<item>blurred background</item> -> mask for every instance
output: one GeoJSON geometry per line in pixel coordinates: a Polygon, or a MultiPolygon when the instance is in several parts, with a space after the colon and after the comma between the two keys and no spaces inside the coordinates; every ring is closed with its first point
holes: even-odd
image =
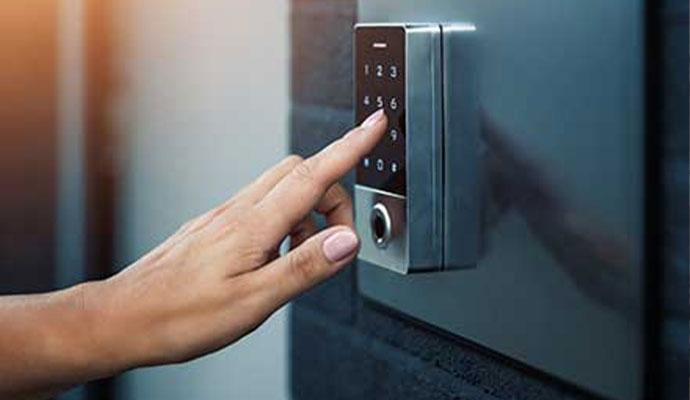
{"type": "MultiPolygon", "coordinates": [[[[0,294],[44,291],[108,275],[128,265],[176,230],[186,220],[223,201],[286,154],[289,74],[288,0],[223,1],[139,0],[102,1],[88,0],[13,0],[0,3],[0,194],[0,294]]],[[[285,309],[275,315],[254,334],[230,348],[182,367],[149,368],[74,390],[58,398],[205,399],[281,399],[287,397],[287,316],[285,309]]]]}

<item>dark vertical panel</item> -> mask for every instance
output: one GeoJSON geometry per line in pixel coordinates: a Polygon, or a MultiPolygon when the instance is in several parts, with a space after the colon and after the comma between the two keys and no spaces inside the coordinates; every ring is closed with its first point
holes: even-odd
{"type": "Polygon", "coordinates": [[[661,399],[688,399],[689,366],[688,361],[689,341],[689,323],[688,286],[690,279],[688,243],[689,199],[688,191],[689,151],[689,85],[688,76],[690,64],[689,53],[689,6],[687,0],[668,0],[657,2],[649,0],[654,7],[652,17],[654,21],[650,27],[656,31],[652,37],[656,42],[655,66],[651,70],[657,72],[658,78],[650,78],[655,86],[656,97],[650,97],[657,112],[657,128],[649,133],[659,137],[660,162],[658,166],[660,183],[660,189],[657,193],[659,200],[660,248],[661,262],[650,265],[661,273],[659,296],[661,314],[660,357],[661,364],[657,370],[661,380],[658,386],[663,389],[661,399]]]}
{"type": "Polygon", "coordinates": [[[86,5],[86,61],[87,65],[86,120],[87,216],[87,274],[90,279],[103,278],[111,272],[113,258],[113,247],[115,184],[114,145],[109,117],[109,101],[112,88],[111,56],[112,52],[111,2],[99,0],[87,0],[86,5]]]}
{"type": "Polygon", "coordinates": [[[660,387],[654,384],[663,376],[661,364],[659,341],[661,316],[660,309],[661,300],[660,281],[661,273],[659,268],[652,267],[660,264],[662,259],[660,233],[663,228],[660,218],[663,213],[661,208],[663,199],[661,195],[662,186],[659,177],[661,170],[661,136],[657,134],[661,125],[661,106],[663,93],[661,89],[663,80],[662,72],[663,68],[661,56],[662,42],[660,28],[662,24],[658,7],[661,2],[650,1],[646,2],[645,19],[646,28],[645,43],[646,60],[645,65],[645,148],[646,176],[645,219],[646,241],[644,282],[647,301],[646,300],[644,312],[646,321],[645,329],[646,345],[644,360],[645,395],[651,399],[660,396],[660,387]]]}
{"type": "MultiPolygon", "coordinates": [[[[86,102],[86,130],[85,135],[86,165],[86,274],[88,279],[101,279],[111,274],[114,260],[114,233],[115,187],[114,144],[111,123],[109,119],[109,102],[113,88],[112,81],[112,10],[114,3],[107,0],[85,0],[86,20],[86,102]]],[[[87,385],[88,398],[106,400],[115,398],[113,379],[106,379],[87,385]]]]}
{"type": "Polygon", "coordinates": [[[650,295],[647,305],[649,345],[647,355],[647,398],[677,399],[688,398],[689,369],[688,364],[688,284],[689,280],[688,259],[688,131],[688,73],[689,69],[688,44],[688,1],[666,0],[661,2],[648,1],[646,18],[647,26],[646,92],[647,110],[647,154],[648,166],[647,227],[649,234],[647,261],[647,288],[650,295]]]}
{"type": "Polygon", "coordinates": [[[54,0],[11,1],[0,1],[0,293],[23,293],[49,290],[53,283],[56,164],[56,53],[57,6],[54,0]]]}

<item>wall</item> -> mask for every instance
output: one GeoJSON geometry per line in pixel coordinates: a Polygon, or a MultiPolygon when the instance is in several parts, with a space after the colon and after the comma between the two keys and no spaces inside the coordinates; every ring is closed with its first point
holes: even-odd
{"type": "MultiPolygon", "coordinates": [[[[294,399],[553,399],[590,398],[586,394],[577,392],[544,376],[533,373],[464,343],[431,331],[362,300],[356,289],[356,269],[350,268],[333,279],[304,295],[293,305],[291,317],[291,387],[294,399]]],[[[688,85],[688,15],[687,2],[673,1],[650,9],[650,17],[661,25],[659,53],[665,63],[656,77],[663,87],[658,94],[665,100],[653,106],[662,106],[664,144],[661,175],[653,178],[664,178],[660,193],[650,193],[650,198],[663,201],[666,218],[662,228],[663,271],[666,284],[662,287],[666,317],[662,333],[663,382],[658,386],[666,388],[665,399],[687,398],[688,382],[687,355],[688,351],[687,296],[688,272],[687,206],[688,202],[688,85]]],[[[356,19],[356,5],[354,0],[292,0],[292,83],[291,150],[303,155],[314,153],[352,124],[352,57],[351,28],[356,19]]],[[[352,185],[352,176],[345,183],[352,185]]]]}
{"type": "Polygon", "coordinates": [[[688,399],[688,378],[689,374],[688,353],[688,284],[690,277],[688,244],[690,240],[688,233],[689,209],[688,191],[689,187],[689,127],[688,112],[690,108],[688,82],[690,62],[688,52],[690,48],[688,28],[690,24],[688,0],[666,0],[663,7],[659,7],[653,15],[660,23],[657,38],[662,45],[658,48],[660,61],[657,72],[663,77],[654,82],[651,91],[657,91],[660,108],[658,118],[663,132],[661,146],[661,190],[662,224],[660,241],[663,264],[661,285],[662,313],[661,346],[661,367],[658,372],[663,378],[664,398],[688,399]]]}
{"type": "MultiPolygon", "coordinates": [[[[287,3],[281,0],[231,1],[124,0],[115,3],[115,87],[117,91],[112,117],[118,134],[120,175],[117,256],[121,267],[134,260],[174,231],[186,220],[223,201],[284,156],[286,150],[288,45],[287,22],[287,3]]],[[[119,398],[144,399],[164,398],[169,399],[281,399],[287,395],[287,316],[282,310],[250,337],[212,356],[184,365],[133,371],[118,381],[119,398]]]]}

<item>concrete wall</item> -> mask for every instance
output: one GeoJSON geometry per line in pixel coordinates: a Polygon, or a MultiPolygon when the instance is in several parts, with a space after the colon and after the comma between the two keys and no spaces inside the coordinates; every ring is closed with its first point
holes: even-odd
{"type": "MultiPolygon", "coordinates": [[[[112,116],[119,136],[121,175],[117,243],[119,266],[125,266],[162,240],[186,220],[223,201],[285,155],[288,96],[288,24],[286,0],[198,1],[166,0],[123,0],[115,3],[115,67],[117,92],[112,116]]],[[[136,399],[282,399],[287,394],[287,316],[283,309],[250,337],[215,355],[184,365],[135,371],[125,375],[118,383],[119,398],[136,399]]]]}

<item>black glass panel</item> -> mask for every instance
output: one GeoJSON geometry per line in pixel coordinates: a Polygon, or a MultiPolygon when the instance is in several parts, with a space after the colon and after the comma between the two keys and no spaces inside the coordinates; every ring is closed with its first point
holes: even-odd
{"type": "Polygon", "coordinates": [[[361,27],[356,30],[356,54],[355,59],[356,77],[356,119],[358,124],[362,123],[370,114],[380,108],[385,108],[389,120],[386,135],[373,151],[362,160],[357,169],[357,183],[363,185],[402,195],[406,193],[405,155],[406,151],[405,106],[405,33],[403,27],[381,27],[377,28],[361,27]]]}

